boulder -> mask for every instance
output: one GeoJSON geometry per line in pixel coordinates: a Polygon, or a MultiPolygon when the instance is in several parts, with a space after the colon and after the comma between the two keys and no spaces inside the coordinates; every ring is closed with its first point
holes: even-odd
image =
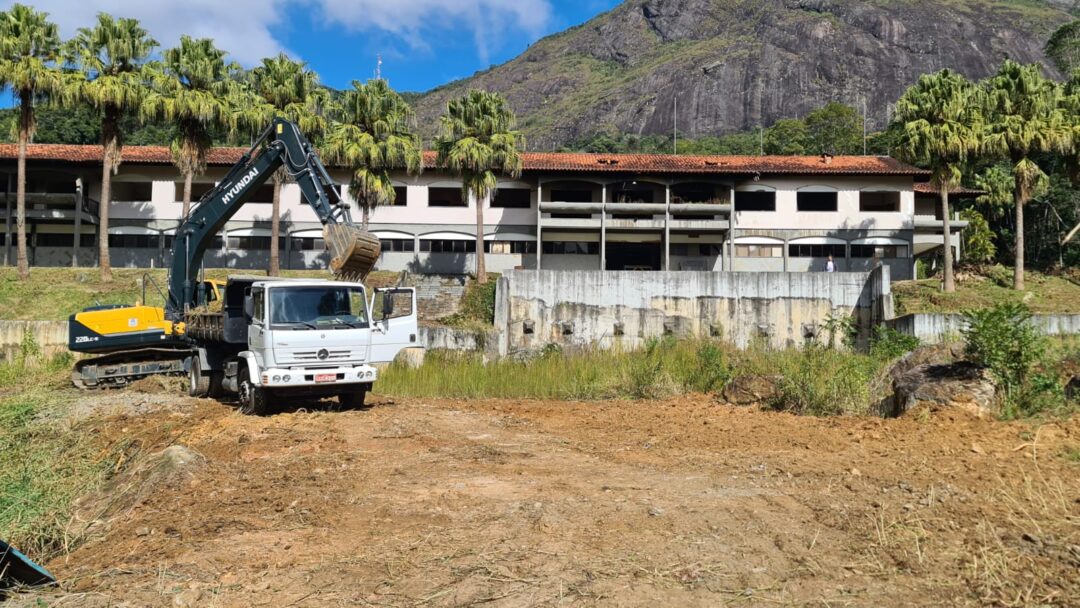
{"type": "Polygon", "coordinates": [[[899,378],[918,366],[932,364],[950,364],[963,358],[963,343],[943,343],[923,345],[892,363],[887,372],[887,377],[894,383],[899,378]]]}
{"type": "Polygon", "coordinates": [[[999,412],[999,397],[996,385],[985,368],[968,362],[960,362],[948,364],[922,364],[914,367],[893,379],[892,415],[898,416],[918,407],[928,407],[935,410],[944,409],[960,409],[979,416],[994,416],[999,412]]]}
{"type": "Polygon", "coordinates": [[[1080,374],[1072,378],[1066,385],[1065,390],[1065,394],[1068,399],[1080,399],[1080,374]]]}
{"type": "Polygon", "coordinates": [[[767,404],[778,397],[778,385],[780,378],[776,376],[762,376],[752,375],[736,377],[726,384],[721,394],[722,400],[727,403],[738,406],[750,406],[767,404]]]}

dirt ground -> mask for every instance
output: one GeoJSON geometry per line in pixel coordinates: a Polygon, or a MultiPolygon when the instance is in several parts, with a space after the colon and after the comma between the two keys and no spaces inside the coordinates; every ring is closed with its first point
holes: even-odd
{"type": "Polygon", "coordinates": [[[72,552],[47,564],[63,583],[61,589],[22,599],[60,606],[696,606],[1080,605],[1080,502],[1080,421],[1034,425],[981,420],[958,414],[924,412],[904,419],[810,418],[722,406],[703,396],[664,401],[594,403],[373,399],[374,407],[357,412],[297,411],[264,418],[246,417],[215,401],[177,397],[171,407],[160,407],[161,397],[132,392],[93,396],[81,428],[133,458],[102,494],[84,500],[72,529],[88,538],[72,552]],[[170,467],[159,466],[149,455],[177,444],[192,450],[170,467]]]}

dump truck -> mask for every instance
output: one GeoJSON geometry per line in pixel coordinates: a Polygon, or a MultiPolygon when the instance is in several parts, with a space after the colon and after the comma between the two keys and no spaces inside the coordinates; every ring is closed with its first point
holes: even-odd
{"type": "Polygon", "coordinates": [[[417,346],[416,292],[407,287],[369,291],[362,283],[381,253],[379,240],[353,223],[349,208],[310,143],[293,122],[278,117],[217,185],[197,202],[176,231],[162,307],[145,305],[145,284],[143,304],[92,307],[69,317],[69,350],[94,356],[76,362],[72,382],[80,388],[118,387],[153,374],[188,374],[189,393],[196,396],[236,394],[245,413],[265,413],[277,398],[291,396],[337,396],[347,406],[359,406],[378,375],[376,364],[392,361],[401,349],[417,346]],[[321,219],[334,280],[236,276],[223,283],[201,279],[204,253],[213,238],[258,188],[281,167],[298,185],[304,200],[321,219]]]}

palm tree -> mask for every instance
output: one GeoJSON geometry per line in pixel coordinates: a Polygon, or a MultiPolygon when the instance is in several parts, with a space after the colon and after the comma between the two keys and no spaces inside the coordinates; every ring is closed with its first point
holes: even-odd
{"type": "Polygon", "coordinates": [[[950,220],[949,191],[960,184],[964,163],[980,149],[980,133],[977,98],[978,88],[962,76],[946,69],[934,74],[924,75],[902,95],[896,106],[896,121],[901,127],[898,148],[901,158],[931,169],[933,183],[939,191],[941,212],[943,220],[944,272],[943,291],[955,292],[952,240],[950,220]]]}
{"type": "Polygon", "coordinates": [[[70,83],[56,66],[61,44],[57,26],[48,20],[48,14],[21,4],[15,4],[7,11],[0,13],[0,85],[11,87],[19,107],[18,128],[17,191],[17,263],[20,279],[29,279],[25,219],[26,159],[27,147],[35,131],[35,103],[43,97],[61,94],[70,83]]]}
{"type": "Polygon", "coordinates": [[[481,284],[487,281],[483,244],[484,232],[483,210],[498,186],[496,171],[517,178],[522,172],[522,158],[518,148],[523,144],[523,136],[516,129],[516,119],[506,100],[498,93],[471,89],[461,98],[449,100],[445,114],[440,117],[442,134],[435,141],[439,165],[450,169],[462,178],[462,197],[475,196],[477,208],[476,247],[476,279],[481,284]]]}
{"type": "Polygon", "coordinates": [[[371,210],[381,204],[393,204],[395,193],[390,175],[391,170],[405,170],[412,175],[422,171],[422,150],[419,138],[412,130],[413,111],[400,95],[390,88],[386,81],[376,78],[364,83],[353,81],[351,89],[346,91],[334,111],[338,120],[331,125],[323,146],[327,161],[348,167],[351,172],[349,191],[362,210],[362,226],[367,229],[371,210]]]}
{"type": "MultiPolygon", "coordinates": [[[[305,135],[312,138],[326,129],[326,123],[323,110],[329,99],[328,90],[318,85],[318,75],[307,68],[305,63],[294,61],[282,53],[276,57],[263,59],[262,64],[250,71],[251,83],[254,91],[269,108],[271,114],[283,116],[297,124],[305,135]]],[[[280,169],[273,174],[270,263],[268,272],[271,277],[280,273],[279,247],[280,225],[280,199],[281,187],[285,179],[285,172],[280,169]]],[[[269,121],[264,118],[260,123],[265,124],[269,121]]]]}
{"type": "Polygon", "coordinates": [[[1022,65],[1010,60],[1005,60],[997,73],[984,81],[987,119],[986,123],[985,146],[988,151],[1008,158],[1011,163],[1014,183],[1013,195],[1016,222],[1014,278],[1014,289],[1024,290],[1024,228],[1023,207],[1049,179],[1032,157],[1038,154],[1053,152],[1068,152],[1073,143],[1072,129],[1062,103],[1062,89],[1060,85],[1044,77],[1038,64],[1022,65]]]}
{"type": "Polygon", "coordinates": [[[184,35],[179,46],[164,51],[161,63],[153,66],[153,89],[143,102],[141,114],[144,119],[162,119],[176,122],[179,134],[172,144],[173,159],[184,178],[182,217],[189,215],[193,177],[205,170],[207,153],[212,144],[210,131],[217,127],[236,127],[228,100],[235,92],[239,65],[225,62],[226,52],[216,48],[210,38],[195,39],[184,35]]]}
{"type": "Polygon", "coordinates": [[[110,281],[112,277],[108,243],[109,209],[111,198],[111,177],[117,171],[122,159],[123,134],[120,121],[127,115],[137,113],[149,91],[143,66],[158,44],[135,19],[125,18],[115,19],[107,13],[98,13],[96,26],[89,28],[80,28],[75,38],[68,43],[66,53],[71,64],[80,70],[85,79],[75,90],[74,102],[88,104],[100,113],[103,154],[99,223],[99,262],[102,281],[110,281]]]}

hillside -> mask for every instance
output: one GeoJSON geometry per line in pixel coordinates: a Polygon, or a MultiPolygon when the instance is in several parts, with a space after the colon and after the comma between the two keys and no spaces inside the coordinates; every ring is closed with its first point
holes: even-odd
{"type": "Polygon", "coordinates": [[[782,118],[798,117],[833,100],[860,107],[865,100],[872,128],[885,124],[891,105],[919,75],[949,66],[973,78],[987,76],[1005,56],[1024,62],[1042,61],[1044,41],[1079,8],[1074,0],[631,0],[583,24],[537,42],[517,58],[467,79],[432,90],[416,101],[420,125],[430,133],[447,99],[473,86],[499,91],[508,97],[534,150],[545,150],[598,130],[634,133],[671,133],[678,94],[678,131],[692,137],[741,131],[782,118]]]}

